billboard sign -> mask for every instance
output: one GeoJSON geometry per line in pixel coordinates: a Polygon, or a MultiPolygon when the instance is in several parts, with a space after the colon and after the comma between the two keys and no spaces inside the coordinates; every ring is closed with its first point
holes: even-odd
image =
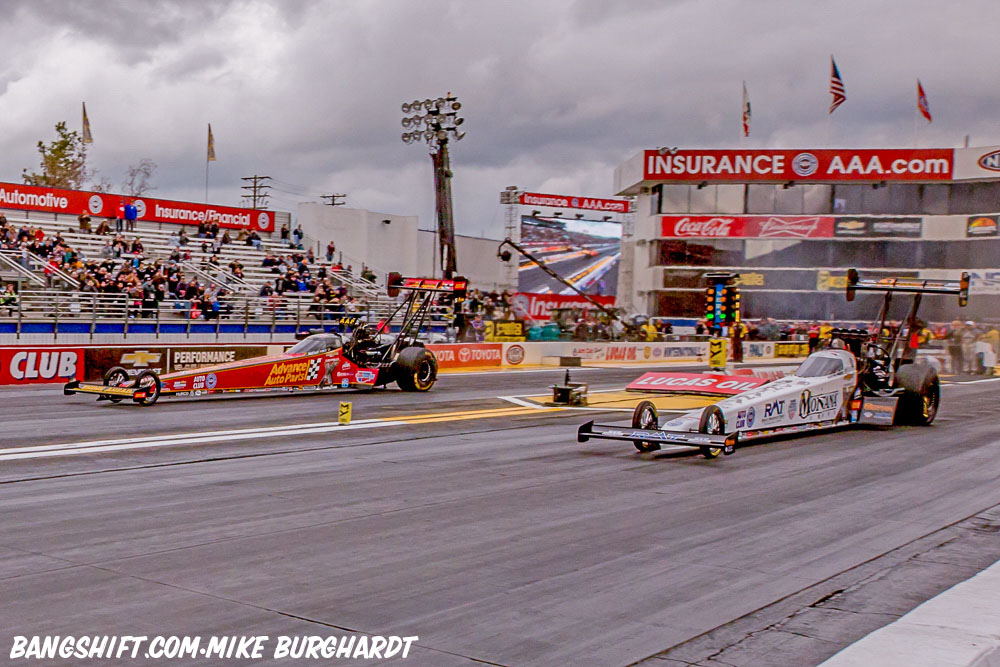
{"type": "MultiPolygon", "coordinates": [[[[621,255],[621,224],[616,222],[580,219],[565,219],[561,217],[521,216],[521,245],[549,269],[555,272],[585,293],[614,296],[617,291],[618,269],[621,255]]],[[[518,271],[518,291],[532,293],[548,293],[573,296],[576,292],[544,271],[534,262],[522,258],[518,271]]]]}
{"type": "Polygon", "coordinates": [[[922,233],[922,218],[905,217],[895,218],[873,217],[837,217],[834,226],[834,237],[894,237],[919,238],[922,233]]]}
{"type": "Polygon", "coordinates": [[[666,215],[661,217],[661,237],[668,238],[828,238],[833,236],[834,218],[829,216],[710,216],[666,215]]]}
{"type": "MultiPolygon", "coordinates": [[[[529,293],[518,292],[514,294],[512,301],[512,309],[518,318],[522,319],[541,320],[548,320],[551,316],[550,311],[555,308],[569,308],[573,307],[586,309],[593,308],[592,304],[579,295],[572,295],[529,293]]],[[[593,296],[594,301],[606,307],[613,307],[616,299],[611,296],[593,296]]]]}
{"type": "Polygon", "coordinates": [[[994,216],[979,216],[969,217],[967,220],[966,237],[970,238],[993,237],[1000,235],[998,232],[998,220],[1000,220],[1000,216],[992,215],[994,216]]]}
{"type": "Polygon", "coordinates": [[[755,149],[739,150],[721,149],[671,151],[647,150],[643,156],[643,178],[647,181],[672,182],[783,182],[796,181],[811,182],[850,181],[946,181],[952,179],[954,151],[950,149],[793,149],[777,150],[755,149]]]}
{"type": "Polygon", "coordinates": [[[255,230],[263,232],[274,232],[274,212],[249,209],[112,194],[69,190],[20,184],[0,183],[0,208],[39,211],[76,215],[86,211],[90,216],[112,218],[118,216],[118,208],[131,201],[137,209],[137,219],[147,221],[191,225],[196,225],[201,222],[216,223],[222,228],[255,230]]]}
{"type": "Polygon", "coordinates": [[[630,202],[626,200],[546,194],[529,192],[525,192],[520,195],[519,203],[523,205],[562,208],[568,208],[616,213],[626,213],[630,211],[630,202]]]}
{"type": "Polygon", "coordinates": [[[76,348],[17,347],[15,348],[0,348],[0,385],[11,385],[49,383],[64,383],[73,379],[84,379],[84,354],[82,349],[76,348]]]}

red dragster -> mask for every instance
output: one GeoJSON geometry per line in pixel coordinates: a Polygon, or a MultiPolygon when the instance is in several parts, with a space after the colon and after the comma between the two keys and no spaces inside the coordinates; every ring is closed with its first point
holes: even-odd
{"type": "Polygon", "coordinates": [[[338,333],[322,333],[311,335],[280,355],[268,356],[159,375],[149,370],[142,372],[133,381],[122,367],[108,369],[102,384],[71,381],[64,386],[64,394],[85,393],[96,394],[98,399],[117,403],[127,399],[142,405],[153,405],[162,396],[197,396],[225,393],[342,388],[368,389],[394,382],[405,391],[428,391],[436,381],[438,365],[433,353],[416,340],[431,301],[436,293],[447,293],[462,299],[468,286],[464,279],[448,280],[404,278],[390,273],[388,289],[390,296],[396,296],[401,289],[410,293],[379,328],[360,322],[345,342],[338,333]],[[402,319],[400,333],[388,342],[380,342],[383,333],[398,313],[402,319]]]}

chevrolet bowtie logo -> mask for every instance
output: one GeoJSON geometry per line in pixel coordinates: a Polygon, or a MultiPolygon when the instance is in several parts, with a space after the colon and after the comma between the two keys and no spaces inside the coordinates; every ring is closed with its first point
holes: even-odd
{"type": "Polygon", "coordinates": [[[136,350],[136,351],[122,355],[121,360],[121,364],[130,364],[136,367],[147,367],[151,363],[158,363],[162,357],[161,353],[154,353],[144,350],[136,350]]]}

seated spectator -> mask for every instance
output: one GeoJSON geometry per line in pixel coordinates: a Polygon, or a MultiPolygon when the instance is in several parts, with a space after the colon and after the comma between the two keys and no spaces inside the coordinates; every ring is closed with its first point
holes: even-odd
{"type": "Polygon", "coordinates": [[[0,308],[6,308],[9,316],[13,315],[17,307],[18,299],[18,295],[15,290],[15,287],[13,283],[7,283],[4,288],[3,292],[0,292],[0,308]]]}
{"type": "Polygon", "coordinates": [[[228,230],[223,233],[223,234],[220,240],[220,245],[232,244],[232,239],[229,234],[228,230]]]}
{"type": "Polygon", "coordinates": [[[176,231],[172,231],[168,239],[168,245],[173,248],[178,248],[180,245],[180,237],[176,231]]]}
{"type": "Polygon", "coordinates": [[[98,235],[105,235],[109,233],[111,228],[110,219],[104,218],[99,224],[95,232],[98,235]]]}
{"type": "Polygon", "coordinates": [[[185,246],[189,244],[189,238],[185,230],[182,229],[179,235],[179,246],[185,246]]]}

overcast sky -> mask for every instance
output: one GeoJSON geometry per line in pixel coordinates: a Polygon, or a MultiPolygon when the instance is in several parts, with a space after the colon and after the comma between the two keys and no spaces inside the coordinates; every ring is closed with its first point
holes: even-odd
{"type": "Polygon", "coordinates": [[[834,146],[913,146],[916,78],[923,80],[935,122],[919,121],[920,146],[959,146],[968,133],[973,145],[1000,144],[1000,67],[996,66],[1000,0],[789,1],[603,0],[371,0],[254,0],[0,0],[0,181],[20,182],[22,168],[38,169],[37,140],[51,141],[58,120],[79,131],[84,100],[94,133],[88,163],[117,186],[129,165],[147,157],[158,164],[156,197],[200,201],[204,198],[206,125],[212,123],[218,160],[210,165],[210,201],[238,205],[242,175],[267,174],[287,185],[273,191],[272,208],[294,211],[295,202],[344,191],[349,206],[419,216],[423,229],[434,225],[431,163],[424,146],[401,143],[401,102],[455,93],[464,105],[466,139],[452,146],[456,222],[459,233],[502,237],[503,217],[497,193],[507,186],[561,194],[611,196],[613,168],[644,147],[739,147],[741,81],[746,79],[754,112],[749,147],[824,147],[829,133],[834,146]],[[830,53],[835,56],[846,85],[847,101],[827,122],[830,53]]]}

